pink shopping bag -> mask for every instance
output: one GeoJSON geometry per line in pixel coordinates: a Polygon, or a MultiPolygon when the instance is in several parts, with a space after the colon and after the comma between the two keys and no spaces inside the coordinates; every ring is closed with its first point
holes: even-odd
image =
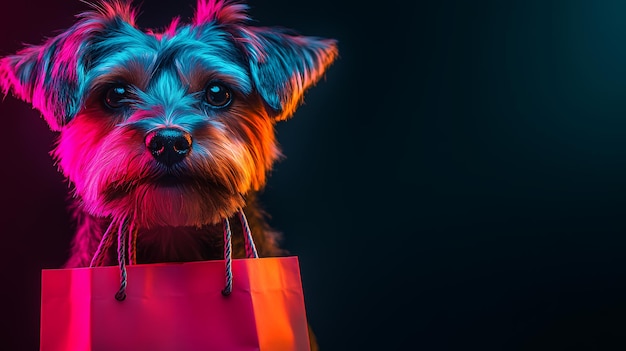
{"type": "Polygon", "coordinates": [[[119,267],[108,267],[42,270],[41,330],[41,351],[195,351],[206,350],[217,351],[284,350],[309,351],[309,341],[299,266],[297,257],[279,258],[236,259],[232,261],[232,272],[235,279],[230,296],[223,296],[224,261],[133,265],[127,267],[129,283],[124,301],[117,301],[114,296],[119,284],[119,267]]]}
{"type": "MultiPolygon", "coordinates": [[[[118,267],[101,267],[42,270],[40,351],[263,351],[310,351],[309,336],[299,266],[297,257],[258,258],[244,214],[239,212],[245,235],[246,251],[247,259],[231,259],[231,233],[228,220],[224,220],[225,259],[216,261],[129,265],[130,260],[125,256],[126,226],[121,223],[118,235],[118,267]]],[[[108,244],[107,231],[102,240],[101,246],[108,244]]],[[[98,263],[98,252],[92,261],[98,263]]]]}

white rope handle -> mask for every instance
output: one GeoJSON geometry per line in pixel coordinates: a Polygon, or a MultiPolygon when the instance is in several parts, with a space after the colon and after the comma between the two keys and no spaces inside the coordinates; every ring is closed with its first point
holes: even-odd
{"type": "MultiPolygon", "coordinates": [[[[224,234],[224,250],[225,272],[225,287],[222,291],[223,296],[229,296],[232,292],[233,281],[232,266],[232,233],[230,227],[230,223],[226,217],[223,222],[224,234]]],[[[242,226],[244,236],[245,250],[247,258],[258,258],[258,253],[245,215],[242,209],[239,209],[238,213],[242,226]]]]}

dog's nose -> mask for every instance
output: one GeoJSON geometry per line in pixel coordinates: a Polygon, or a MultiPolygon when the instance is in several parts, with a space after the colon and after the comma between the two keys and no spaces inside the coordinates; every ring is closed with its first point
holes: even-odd
{"type": "Polygon", "coordinates": [[[170,166],[183,160],[190,151],[192,143],[192,139],[190,134],[182,130],[175,128],[163,128],[151,132],[146,136],[145,143],[148,149],[157,161],[165,165],[170,166]]]}

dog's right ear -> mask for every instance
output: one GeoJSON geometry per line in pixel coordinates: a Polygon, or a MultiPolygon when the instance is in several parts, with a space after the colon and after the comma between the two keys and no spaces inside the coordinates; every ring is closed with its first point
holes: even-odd
{"type": "Polygon", "coordinates": [[[300,35],[280,28],[264,27],[242,27],[240,41],[246,49],[250,64],[251,75],[256,88],[269,107],[274,111],[276,120],[284,120],[290,117],[302,102],[305,91],[322,78],[326,70],[337,57],[338,53],[336,40],[317,37],[300,35]]]}
{"type": "Polygon", "coordinates": [[[90,39],[112,24],[125,22],[134,25],[134,12],[129,3],[115,0],[109,0],[93,4],[94,11],[86,12],[80,15],[80,20],[69,29],[55,37],[49,39],[41,45],[28,46],[15,54],[0,59],[0,88],[5,95],[12,91],[14,96],[32,104],[34,108],[38,109],[52,130],[58,131],[76,115],[82,103],[82,92],[85,87],[86,70],[89,63],[89,57],[88,52],[90,39]]]}
{"type": "Polygon", "coordinates": [[[193,26],[200,27],[205,26],[210,29],[215,25],[220,26],[232,35],[235,41],[240,44],[248,62],[252,80],[255,87],[277,121],[284,120],[290,117],[302,102],[304,92],[321,78],[328,67],[338,57],[337,40],[310,36],[303,36],[291,31],[281,28],[248,26],[250,19],[246,13],[248,6],[235,0],[199,0],[193,26]]]}

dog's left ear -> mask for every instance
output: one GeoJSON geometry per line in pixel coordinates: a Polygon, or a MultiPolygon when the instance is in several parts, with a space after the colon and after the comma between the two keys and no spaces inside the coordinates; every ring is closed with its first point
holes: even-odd
{"type": "Polygon", "coordinates": [[[117,28],[125,24],[134,26],[134,12],[129,1],[113,0],[101,0],[92,4],[93,10],[80,14],[80,20],[64,32],[47,40],[43,44],[29,46],[12,55],[0,58],[0,91],[7,95],[10,91],[18,98],[30,103],[39,110],[51,129],[57,132],[76,115],[81,106],[87,66],[89,62],[90,39],[108,28],[117,28]]]}
{"type": "MultiPolygon", "coordinates": [[[[65,123],[67,118],[72,115],[79,105],[75,94],[78,84],[76,73],[75,64],[71,63],[75,58],[61,62],[58,55],[60,40],[56,38],[43,45],[27,47],[15,54],[0,59],[0,87],[5,96],[10,91],[19,99],[31,103],[34,108],[38,109],[52,130],[58,131],[65,123]]],[[[78,50],[73,53],[76,55],[78,50]]]]}
{"type": "Polygon", "coordinates": [[[284,120],[291,116],[302,101],[305,91],[321,78],[330,64],[336,59],[338,52],[336,40],[292,34],[280,29],[259,27],[244,27],[240,39],[244,46],[249,59],[252,78],[257,90],[265,101],[276,114],[276,120],[284,120]]]}

